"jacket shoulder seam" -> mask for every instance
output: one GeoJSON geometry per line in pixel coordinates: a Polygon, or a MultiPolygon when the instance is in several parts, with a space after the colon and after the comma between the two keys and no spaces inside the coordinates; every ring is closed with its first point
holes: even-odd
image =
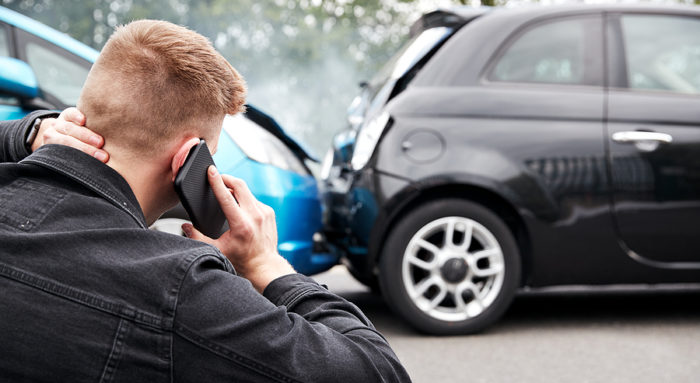
{"type": "Polygon", "coordinates": [[[145,228],[146,227],[136,214],[135,214],[120,202],[116,196],[94,181],[81,177],[79,173],[57,161],[45,158],[38,159],[34,158],[27,158],[22,161],[22,163],[33,164],[50,168],[71,178],[88,187],[117,207],[128,214],[137,222],[140,227],[145,228]]]}

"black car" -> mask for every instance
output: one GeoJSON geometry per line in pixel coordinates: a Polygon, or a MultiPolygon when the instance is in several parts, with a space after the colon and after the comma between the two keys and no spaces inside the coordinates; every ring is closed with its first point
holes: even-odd
{"type": "Polygon", "coordinates": [[[412,39],[362,91],[349,110],[351,128],[336,137],[323,166],[327,237],[344,252],[345,262],[355,277],[372,287],[379,285],[387,303],[417,329],[434,334],[473,333],[496,321],[508,307],[517,289],[555,286],[686,283],[700,282],[700,6],[579,5],[504,9],[458,8],[427,13],[412,27],[412,39]]]}

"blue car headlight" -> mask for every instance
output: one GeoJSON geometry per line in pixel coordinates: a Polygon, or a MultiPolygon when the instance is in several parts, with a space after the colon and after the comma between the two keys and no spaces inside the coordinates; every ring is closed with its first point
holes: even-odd
{"type": "Polygon", "coordinates": [[[308,175],[308,171],[301,161],[283,142],[266,130],[240,113],[234,116],[228,115],[224,118],[223,127],[224,130],[244,153],[249,158],[260,163],[267,164],[302,175],[308,175]]]}

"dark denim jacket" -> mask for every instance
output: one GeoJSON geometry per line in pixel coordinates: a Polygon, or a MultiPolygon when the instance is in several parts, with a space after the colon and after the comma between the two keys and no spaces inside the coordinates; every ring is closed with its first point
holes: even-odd
{"type": "Polygon", "coordinates": [[[117,172],[89,156],[67,147],[48,145],[17,163],[27,153],[22,144],[27,124],[37,113],[23,120],[0,125],[0,181],[0,381],[69,382],[164,382],[177,381],[216,382],[220,381],[339,382],[409,381],[408,376],[388,344],[358,308],[302,275],[285,276],[272,282],[261,296],[248,281],[236,275],[229,261],[210,245],[148,229],[141,210],[128,184],[117,172]]]}

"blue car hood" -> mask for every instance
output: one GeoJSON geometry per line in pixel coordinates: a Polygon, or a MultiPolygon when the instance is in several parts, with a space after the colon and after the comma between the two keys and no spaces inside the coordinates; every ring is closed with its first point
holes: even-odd
{"type": "Polygon", "coordinates": [[[287,134],[279,124],[271,117],[260,110],[250,105],[246,105],[246,117],[261,126],[283,142],[284,142],[301,161],[308,159],[314,162],[319,162],[319,160],[313,156],[295,140],[287,134]]]}

